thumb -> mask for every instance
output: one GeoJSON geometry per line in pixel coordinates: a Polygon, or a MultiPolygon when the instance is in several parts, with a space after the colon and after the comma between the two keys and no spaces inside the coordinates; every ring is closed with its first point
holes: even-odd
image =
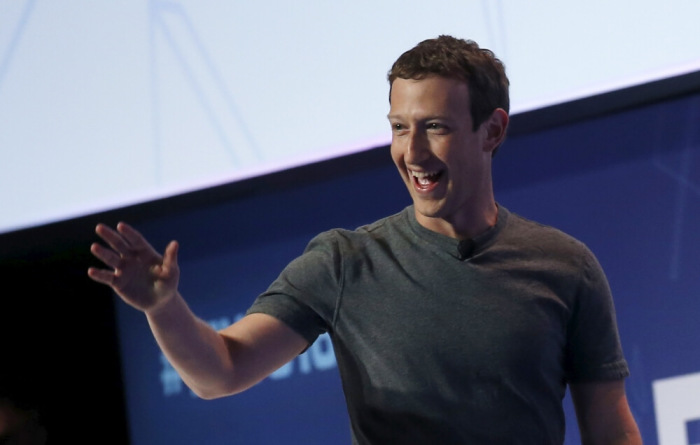
{"type": "Polygon", "coordinates": [[[168,279],[178,275],[179,271],[177,260],[178,243],[175,241],[171,241],[166,247],[160,264],[153,265],[151,270],[155,275],[161,279],[168,279]]]}
{"type": "Polygon", "coordinates": [[[167,246],[164,253],[163,262],[163,268],[167,270],[177,270],[178,266],[177,261],[177,256],[179,248],[179,245],[177,241],[171,241],[167,246]]]}

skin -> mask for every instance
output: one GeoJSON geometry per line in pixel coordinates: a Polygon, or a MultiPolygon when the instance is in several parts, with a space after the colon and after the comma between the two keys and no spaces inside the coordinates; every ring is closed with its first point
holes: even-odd
{"type": "Polygon", "coordinates": [[[396,79],[392,86],[390,111],[388,117],[392,130],[391,156],[412,198],[418,222],[430,230],[459,239],[474,237],[496,223],[497,211],[492,187],[491,166],[492,153],[503,140],[508,123],[508,115],[503,109],[496,109],[487,120],[474,132],[469,105],[469,93],[466,83],[462,81],[438,76],[430,76],[421,80],[405,79],[396,79]],[[422,184],[416,179],[416,175],[430,175],[427,183],[422,184]]]}
{"type": "MultiPolygon", "coordinates": [[[[88,275],[94,280],[109,286],[128,304],[145,313],[158,344],[189,387],[202,398],[214,398],[234,394],[252,386],[298,355],[308,344],[304,338],[275,318],[261,314],[250,315],[218,332],[193,314],[178,291],[179,269],[177,262],[178,243],[172,241],[161,256],[134,228],[120,222],[115,229],[99,224],[95,231],[107,246],[96,243],[91,246],[92,253],[106,265],[107,269],[89,268],[88,275]]],[[[497,216],[491,174],[491,154],[503,140],[508,124],[508,113],[498,108],[474,131],[469,108],[469,92],[465,82],[437,76],[430,76],[421,80],[396,79],[392,86],[389,120],[392,127],[392,158],[412,198],[418,222],[430,230],[459,239],[472,238],[496,224],[497,216]],[[416,175],[428,177],[417,181],[416,175]]],[[[622,381],[573,384],[571,390],[584,444],[641,444],[639,432],[630,412],[622,381]]]]}
{"type": "Polygon", "coordinates": [[[111,287],[126,303],[143,312],[161,349],[187,385],[200,397],[210,399],[238,393],[254,385],[299,354],[309,344],[306,340],[279,320],[265,314],[252,314],[218,332],[194,315],[178,291],[179,269],[177,262],[178,243],[173,241],[166,248],[162,257],[133,227],[120,222],[115,230],[100,223],[96,228],[96,233],[106,244],[93,243],[90,252],[107,265],[108,269],[89,268],[88,274],[93,280],[111,287]]]}

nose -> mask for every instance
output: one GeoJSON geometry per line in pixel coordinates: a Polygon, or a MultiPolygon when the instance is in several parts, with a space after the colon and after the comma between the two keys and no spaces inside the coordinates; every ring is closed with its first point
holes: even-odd
{"type": "Polygon", "coordinates": [[[429,145],[427,140],[427,136],[424,132],[413,130],[408,136],[406,141],[405,160],[406,164],[418,164],[430,157],[429,145]]]}

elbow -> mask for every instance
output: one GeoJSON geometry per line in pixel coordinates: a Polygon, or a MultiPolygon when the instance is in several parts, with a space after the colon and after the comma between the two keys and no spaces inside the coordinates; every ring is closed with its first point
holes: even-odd
{"type": "Polygon", "coordinates": [[[208,384],[197,384],[193,382],[184,381],[194,394],[198,397],[205,400],[212,400],[226,397],[238,394],[253,386],[253,384],[246,384],[245,382],[241,382],[237,379],[231,378],[217,382],[208,382],[208,384]]]}
{"type": "Polygon", "coordinates": [[[234,391],[221,389],[209,388],[201,388],[190,386],[191,391],[199,398],[205,400],[213,400],[217,399],[222,398],[236,394],[241,391],[234,391]]]}
{"type": "Polygon", "coordinates": [[[183,380],[192,392],[201,399],[206,400],[212,400],[234,395],[243,391],[245,388],[241,388],[229,381],[224,381],[215,383],[211,382],[204,384],[188,381],[184,379],[183,380]]]}
{"type": "Polygon", "coordinates": [[[198,397],[201,399],[206,400],[213,400],[225,397],[226,396],[230,394],[213,392],[211,391],[204,391],[192,388],[191,388],[193,393],[198,397]]]}

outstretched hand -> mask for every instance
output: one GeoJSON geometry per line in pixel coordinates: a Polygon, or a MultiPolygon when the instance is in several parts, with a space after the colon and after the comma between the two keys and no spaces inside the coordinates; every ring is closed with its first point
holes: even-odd
{"type": "Polygon", "coordinates": [[[174,241],[170,242],[162,256],[154,249],[138,231],[124,223],[119,223],[115,230],[100,223],[96,228],[96,233],[108,244],[109,248],[97,243],[92,244],[91,253],[111,269],[88,268],[88,276],[97,282],[109,285],[128,304],[142,311],[147,311],[155,309],[176,295],[179,278],[179,268],[177,262],[178,243],[174,241]]]}

